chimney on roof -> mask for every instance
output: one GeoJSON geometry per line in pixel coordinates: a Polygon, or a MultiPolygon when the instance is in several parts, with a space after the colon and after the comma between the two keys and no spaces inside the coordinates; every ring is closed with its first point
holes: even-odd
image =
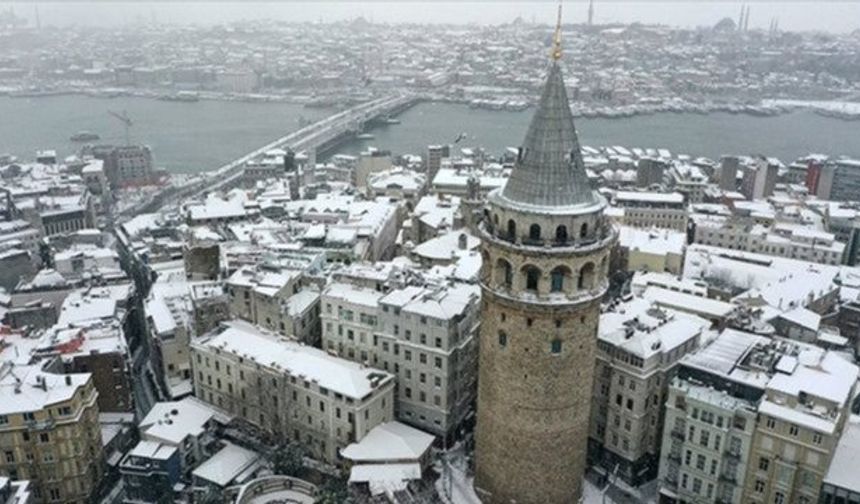
{"type": "Polygon", "coordinates": [[[71,386],[72,384],[72,377],[68,375],[66,375],[65,378],[65,382],[67,386],[71,386]]]}
{"type": "Polygon", "coordinates": [[[458,246],[460,250],[466,250],[467,248],[468,242],[468,238],[466,234],[465,233],[461,233],[458,237],[458,246]]]}

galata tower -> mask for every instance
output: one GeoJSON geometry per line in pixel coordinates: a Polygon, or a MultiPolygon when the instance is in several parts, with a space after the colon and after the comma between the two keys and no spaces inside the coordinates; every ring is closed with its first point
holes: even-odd
{"type": "Polygon", "coordinates": [[[559,63],[561,56],[559,21],[546,83],[506,187],[490,193],[479,230],[482,241],[482,310],[476,438],[476,492],[485,504],[572,504],[580,501],[585,465],[600,302],[606,290],[610,250],[617,235],[604,213],[607,201],[589,185],[559,63]]]}

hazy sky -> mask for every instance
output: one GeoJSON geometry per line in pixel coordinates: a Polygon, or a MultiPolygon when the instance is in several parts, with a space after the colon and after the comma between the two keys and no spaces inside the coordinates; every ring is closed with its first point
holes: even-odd
{"type": "MultiPolygon", "coordinates": [[[[243,19],[269,18],[300,21],[332,21],[350,19],[360,16],[377,21],[393,22],[486,23],[492,24],[510,21],[519,15],[528,20],[553,22],[555,13],[555,2],[542,0],[510,1],[487,0],[479,2],[422,1],[318,1],[314,2],[284,1],[183,2],[179,1],[105,1],[91,2],[59,1],[38,3],[42,25],[65,25],[69,24],[106,25],[133,23],[154,18],[160,21],[208,24],[243,19]]],[[[627,1],[595,0],[595,22],[630,22],[635,21],[687,26],[711,25],[726,15],[737,20],[742,2],[713,0],[695,1],[627,1]]],[[[860,1],[824,2],[785,1],[773,2],[756,0],[746,3],[751,6],[750,27],[767,28],[773,16],[779,17],[780,27],[787,30],[823,30],[845,32],[860,28],[860,1]]],[[[565,2],[565,22],[580,22],[586,19],[588,0],[569,1],[565,2]]],[[[13,7],[17,15],[33,19],[36,7],[33,1],[9,2],[0,1],[0,8],[13,7]]]]}

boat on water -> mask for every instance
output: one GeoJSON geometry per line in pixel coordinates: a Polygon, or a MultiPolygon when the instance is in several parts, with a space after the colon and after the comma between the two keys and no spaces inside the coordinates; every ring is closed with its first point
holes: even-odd
{"type": "Polygon", "coordinates": [[[362,140],[370,140],[375,138],[373,134],[367,133],[361,133],[356,136],[357,139],[362,140]]]}
{"type": "Polygon", "coordinates": [[[386,117],[383,122],[386,124],[390,125],[394,125],[399,124],[402,122],[400,120],[395,118],[390,117],[386,117]]]}
{"type": "Polygon", "coordinates": [[[70,140],[74,142],[86,142],[99,140],[101,138],[98,134],[85,130],[81,130],[71,136],[70,140]]]}
{"type": "Polygon", "coordinates": [[[181,91],[174,94],[170,94],[164,95],[158,97],[159,100],[169,101],[186,102],[197,102],[200,98],[198,93],[190,91],[181,91]]]}

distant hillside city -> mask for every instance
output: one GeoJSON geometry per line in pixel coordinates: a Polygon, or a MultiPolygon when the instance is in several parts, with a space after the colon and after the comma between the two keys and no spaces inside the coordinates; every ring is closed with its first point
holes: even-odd
{"type": "Polygon", "coordinates": [[[219,168],[192,175],[169,174],[153,166],[158,147],[138,144],[128,135],[135,122],[126,112],[110,112],[126,142],[108,143],[87,130],[75,133],[76,151],[66,155],[50,144],[35,153],[0,154],[0,504],[87,503],[350,503],[539,504],[596,503],[827,504],[860,502],[860,364],[860,161],[829,151],[782,160],[751,147],[713,159],[652,146],[582,145],[578,118],[681,111],[775,114],[801,107],[849,121],[858,118],[859,36],[783,32],[774,18],[769,30],[749,29],[749,6],[738,16],[700,29],[562,24],[561,7],[555,27],[518,20],[498,27],[350,23],[302,24],[251,21],[212,28],[142,24],[119,29],[33,27],[10,11],[0,12],[0,86],[10,100],[79,93],[102,97],[128,95],[192,102],[200,100],[292,101],[333,110],[219,168]],[[398,124],[398,115],[422,100],[447,100],[496,109],[528,109],[532,118],[519,145],[494,154],[451,123],[451,141],[409,154],[369,146],[356,156],[336,152],[342,143],[367,135],[373,125],[398,124]]]}

